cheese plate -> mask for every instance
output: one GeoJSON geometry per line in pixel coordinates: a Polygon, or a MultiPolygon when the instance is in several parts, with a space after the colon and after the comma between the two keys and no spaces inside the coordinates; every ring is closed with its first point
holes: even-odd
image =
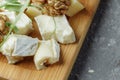
{"type": "MultiPolygon", "coordinates": [[[[12,65],[8,64],[6,59],[1,53],[0,56],[0,77],[2,77],[6,79],[15,80],[67,80],[68,77],[75,61],[77,56],[78,55],[83,42],[85,38],[87,32],[89,28],[95,13],[99,4],[100,0],[79,0],[85,7],[86,8],[74,16],[72,17],[68,17],[69,22],[72,27],[74,31],[76,36],[76,40],[77,40],[74,44],[64,45],[61,44],[61,46],[60,61],[57,63],[52,65],[45,69],[41,70],[36,70],[33,60],[33,58],[31,57],[26,58],[25,60],[14,65],[12,65]]],[[[31,36],[36,37],[38,37],[40,40],[41,38],[37,27],[35,27],[35,29],[33,33],[31,33],[31,36]]],[[[32,23],[36,26],[38,25],[34,22],[32,23]]]]}

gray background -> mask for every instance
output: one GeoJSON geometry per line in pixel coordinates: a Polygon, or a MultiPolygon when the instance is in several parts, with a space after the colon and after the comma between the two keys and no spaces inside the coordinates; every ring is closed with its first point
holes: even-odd
{"type": "Polygon", "coordinates": [[[81,50],[78,56],[71,73],[68,80],[120,80],[120,0],[101,0],[101,2],[98,9],[93,21],[89,30],[86,38],[83,45],[81,50]]]}

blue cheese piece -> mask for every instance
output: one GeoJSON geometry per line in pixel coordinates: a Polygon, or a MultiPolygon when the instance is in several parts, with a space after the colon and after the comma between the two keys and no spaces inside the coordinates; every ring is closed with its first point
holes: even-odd
{"type": "Polygon", "coordinates": [[[20,56],[24,57],[29,56],[33,56],[37,50],[38,46],[38,40],[39,39],[30,37],[23,35],[17,35],[13,34],[11,35],[10,35],[6,42],[5,42],[1,48],[1,52],[5,55],[10,56],[20,56]]]}
{"type": "Polygon", "coordinates": [[[36,21],[40,32],[42,36],[43,41],[44,40],[48,40],[53,38],[57,40],[59,42],[65,44],[67,44],[75,42],[76,40],[74,32],[71,27],[67,20],[67,19],[65,15],[54,17],[49,16],[45,15],[42,15],[35,17],[35,21],[36,21]]]}
{"type": "Polygon", "coordinates": [[[55,63],[59,61],[60,51],[60,47],[58,43],[53,39],[45,41],[40,41],[40,45],[34,57],[34,61],[35,65],[38,70],[42,69],[46,67],[44,64],[46,63],[47,64],[51,64],[55,63]]]}
{"type": "MultiPolygon", "coordinates": [[[[18,32],[15,33],[17,34],[19,34],[26,35],[28,34],[35,29],[33,29],[32,21],[27,15],[23,13],[18,21],[17,20],[16,27],[18,28],[18,32]]],[[[15,21],[16,17],[17,16],[15,12],[12,12],[6,11],[4,12],[0,12],[0,14],[6,15],[9,19],[11,23],[12,22],[13,23],[15,21]]]]}

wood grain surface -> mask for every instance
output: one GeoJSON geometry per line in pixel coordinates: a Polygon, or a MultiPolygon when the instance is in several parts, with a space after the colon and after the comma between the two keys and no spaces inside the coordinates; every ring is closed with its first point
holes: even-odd
{"type": "MultiPolygon", "coordinates": [[[[77,39],[76,43],[68,45],[61,45],[61,52],[60,61],[57,63],[48,67],[48,68],[38,71],[36,69],[33,60],[33,58],[26,58],[25,60],[14,65],[12,65],[8,64],[6,58],[2,55],[0,53],[0,77],[2,77],[11,80],[67,80],[67,79],[75,61],[81,47],[87,32],[89,28],[99,3],[99,0],[79,0],[85,7],[85,9],[76,15],[68,19],[75,33],[77,39]]],[[[35,32],[31,35],[35,37],[38,35],[40,40],[40,34],[36,34],[38,33],[37,27],[35,31],[35,32]]]]}

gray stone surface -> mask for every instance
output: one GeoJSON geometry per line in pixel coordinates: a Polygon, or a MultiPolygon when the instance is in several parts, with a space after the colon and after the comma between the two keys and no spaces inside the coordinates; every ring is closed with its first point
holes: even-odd
{"type": "Polygon", "coordinates": [[[101,0],[101,2],[96,14],[93,21],[90,29],[88,33],[84,43],[80,52],[78,56],[75,64],[70,75],[68,80],[120,80],[120,0],[101,0]]]}

